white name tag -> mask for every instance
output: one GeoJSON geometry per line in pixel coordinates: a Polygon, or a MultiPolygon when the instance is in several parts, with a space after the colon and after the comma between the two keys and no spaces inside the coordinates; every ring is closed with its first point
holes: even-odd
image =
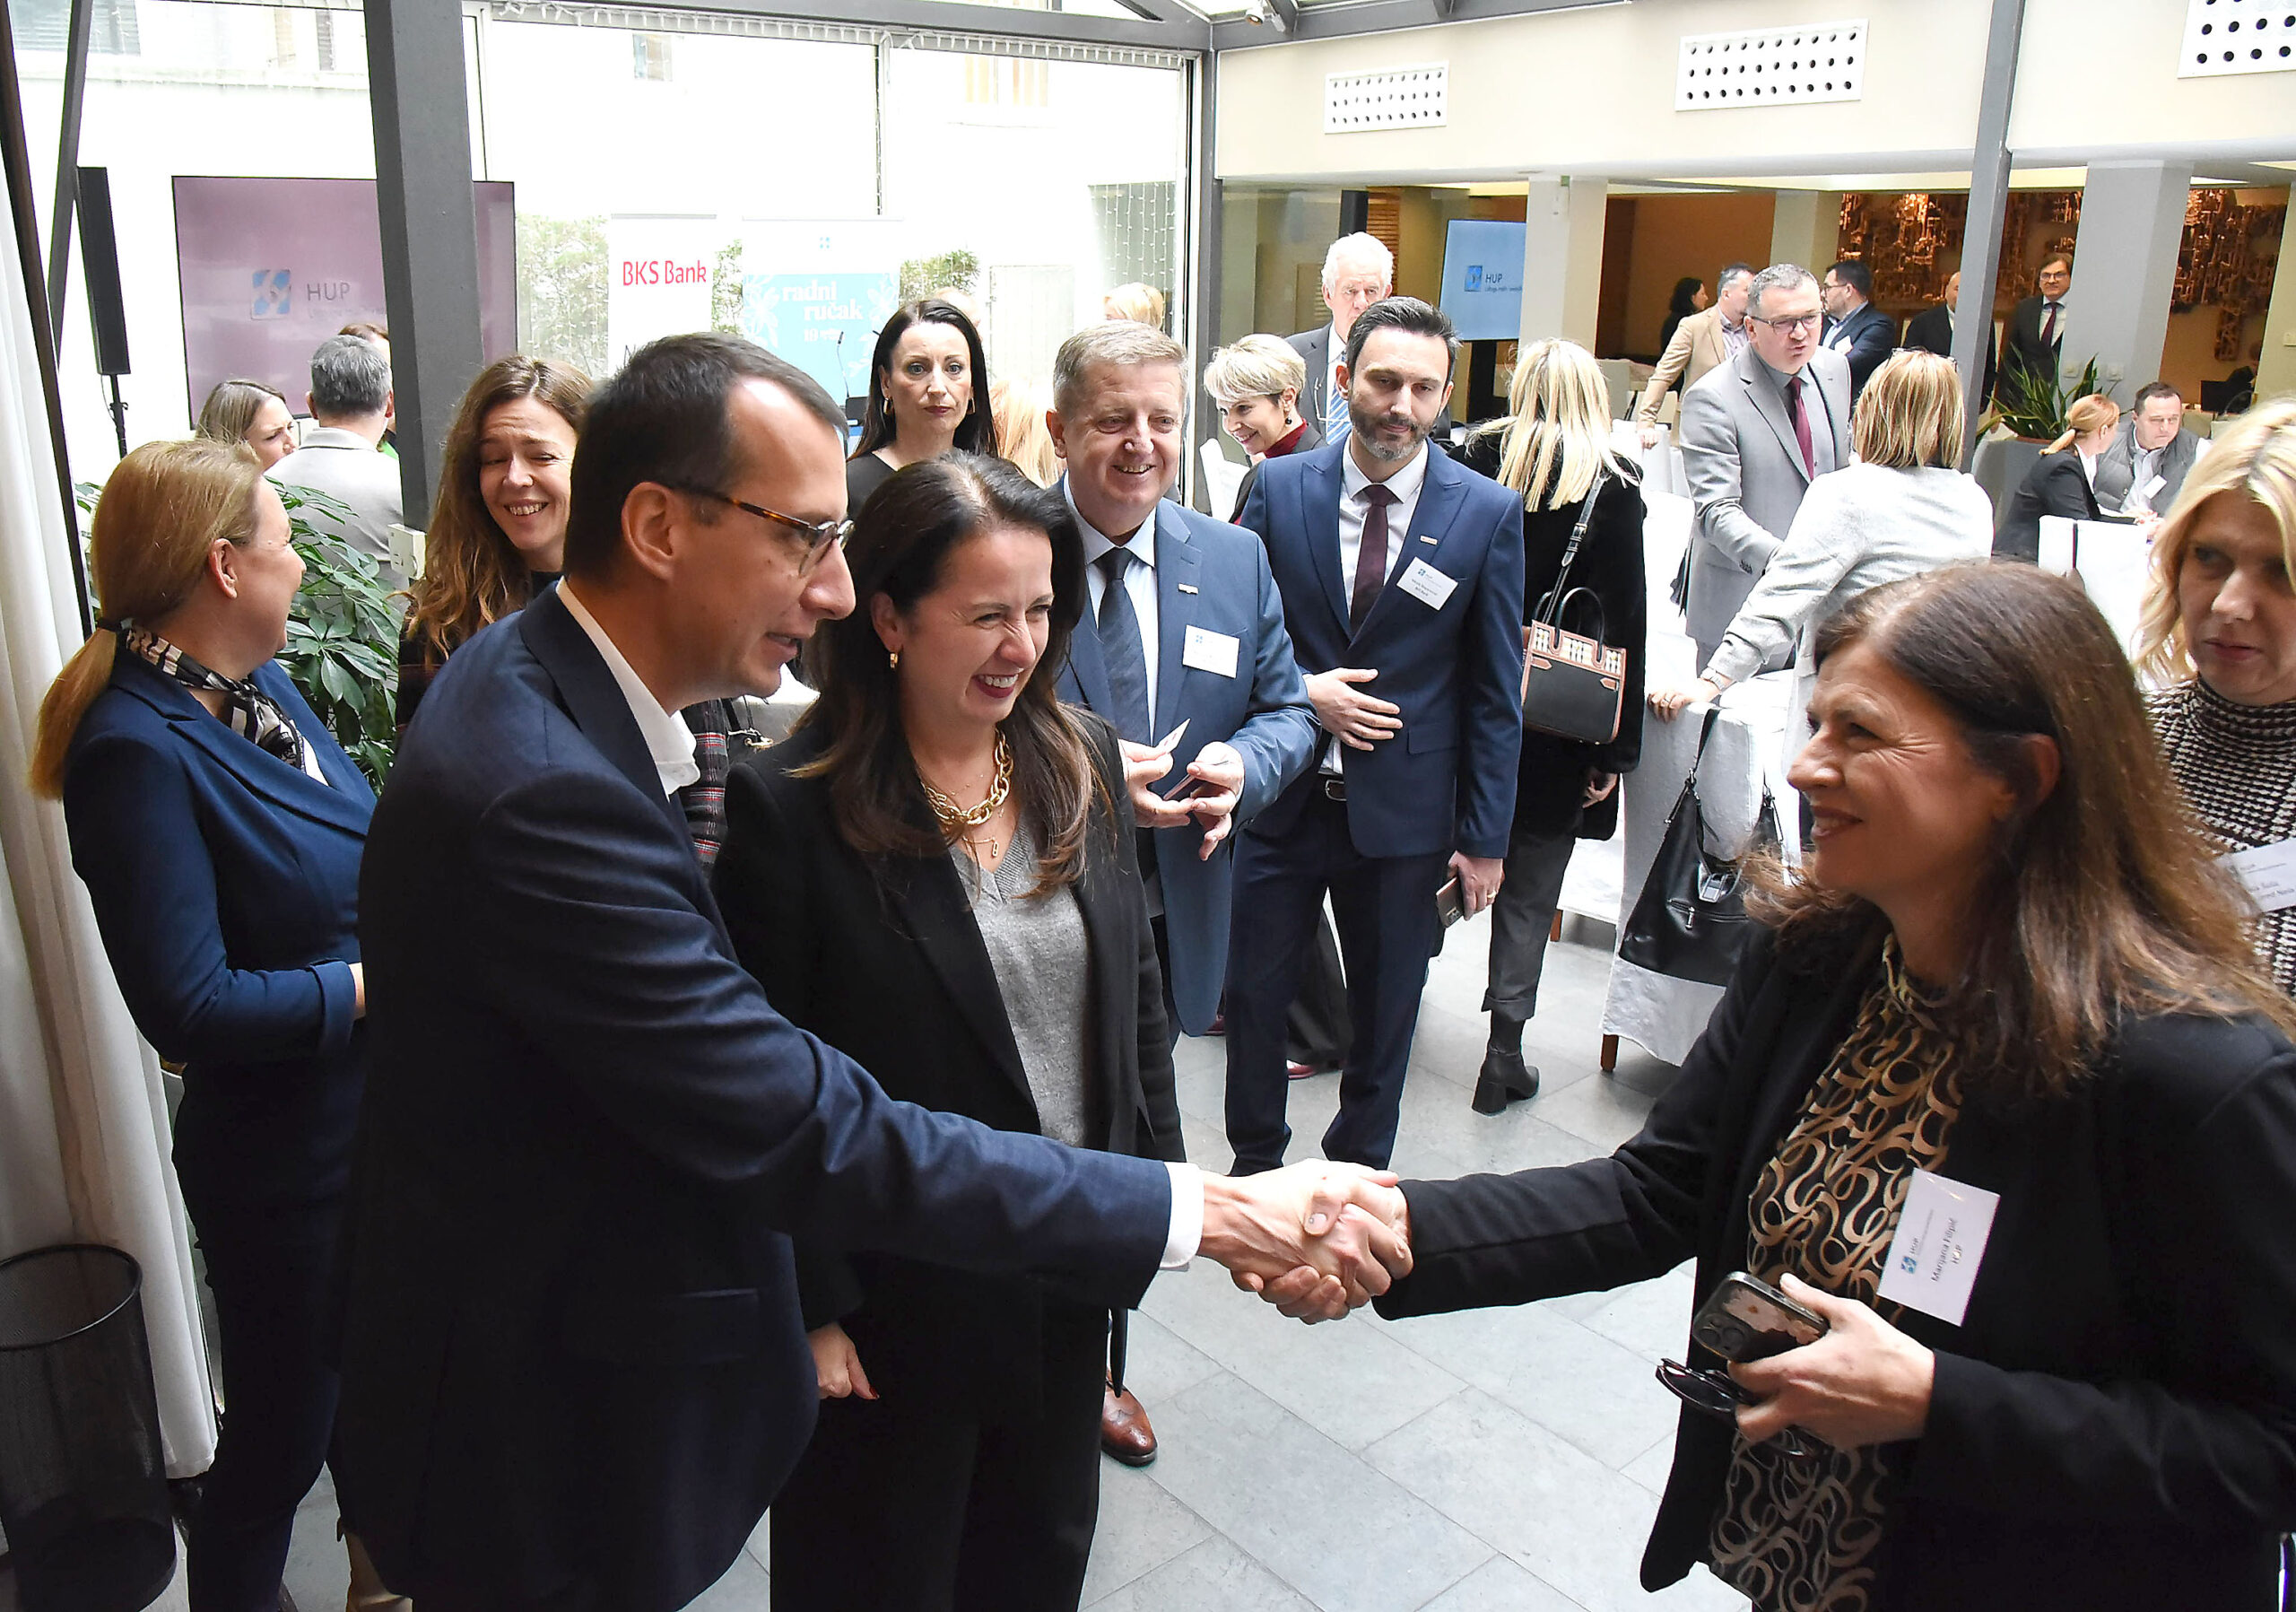
{"type": "Polygon", "coordinates": [[[1457,587],[1457,579],[1445,575],[1422,560],[1413,559],[1397,583],[1401,589],[1431,607],[1440,610],[1457,587]]]}
{"type": "Polygon", "coordinates": [[[1999,1202],[1999,1195],[1918,1169],[1909,1185],[1877,1292],[1880,1296],[1957,1326],[1961,1325],[1999,1202]]]}
{"type": "Polygon", "coordinates": [[[1240,640],[1236,636],[1213,632],[1191,624],[1185,630],[1182,659],[1182,666],[1231,678],[1236,675],[1240,640]]]}
{"type": "Polygon", "coordinates": [[[2140,490],[2141,496],[2148,502],[2166,486],[2165,478],[2156,474],[2147,481],[2140,490]]]}
{"type": "Polygon", "coordinates": [[[2223,865],[2236,876],[2260,913],[2268,913],[2296,906],[2296,839],[2227,854],[2221,858],[2223,865]]]}

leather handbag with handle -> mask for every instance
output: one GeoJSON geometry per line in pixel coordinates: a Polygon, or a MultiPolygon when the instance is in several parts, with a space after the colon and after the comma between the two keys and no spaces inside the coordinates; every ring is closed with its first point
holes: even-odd
{"type": "Polygon", "coordinates": [[[1570,575],[1608,474],[1598,469],[1586,498],[1564,553],[1556,585],[1543,599],[1526,633],[1522,698],[1524,725],[1532,731],[1587,744],[1605,745],[1615,739],[1620,727],[1628,650],[1604,643],[1607,627],[1598,596],[1590,588],[1570,588],[1570,575]],[[1567,632],[1561,623],[1574,602],[1583,599],[1593,611],[1593,637],[1567,632]]]}
{"type": "Polygon", "coordinates": [[[1698,751],[1670,816],[1649,874],[1622,934],[1618,954],[1622,960],[1668,977],[1720,986],[1728,984],[1745,946],[1752,925],[1744,902],[1744,867],[1753,855],[1779,848],[1773,797],[1765,788],[1752,843],[1738,859],[1713,857],[1706,851],[1702,810],[1697,791],[1698,766],[1719,714],[1709,709],[1702,728],[1698,751]]]}

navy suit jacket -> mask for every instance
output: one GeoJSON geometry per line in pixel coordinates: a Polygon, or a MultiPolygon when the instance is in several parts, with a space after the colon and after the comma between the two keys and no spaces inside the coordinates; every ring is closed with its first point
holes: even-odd
{"type": "MultiPolygon", "coordinates": [[[[1338,524],[1344,440],[1264,463],[1239,523],[1260,535],[1266,550],[1300,667],[1309,675],[1344,667],[1374,668],[1379,676],[1358,687],[1401,708],[1402,730],[1367,751],[1347,749],[1344,759],[1351,837],[1361,855],[1389,857],[1457,851],[1477,857],[1504,856],[1511,824],[1521,733],[1523,511],[1521,498],[1431,446],[1424,481],[1400,558],[1359,632],[1350,635],[1348,586],[1341,575],[1338,524]],[[1399,585],[1415,560],[1456,583],[1440,607],[1431,607],[1399,585]]],[[[1276,836],[1290,830],[1317,781],[1312,771],[1290,786],[1254,823],[1254,832],[1276,836]]]]}
{"type": "MultiPolygon", "coordinates": [[[[1265,548],[1250,533],[1167,501],[1157,506],[1154,574],[1158,602],[1159,662],[1151,728],[1157,739],[1186,719],[1190,724],[1160,791],[1168,794],[1186,783],[1186,764],[1206,743],[1230,742],[1245,759],[1245,781],[1236,811],[1239,829],[1257,816],[1310,765],[1318,729],[1303,686],[1265,548]],[[1234,675],[1183,664],[1183,652],[1190,626],[1238,640],[1234,675]]],[[[1207,861],[1198,857],[1204,831],[1193,822],[1154,832],[1169,941],[1173,998],[1187,1033],[1202,1035],[1216,1015],[1225,972],[1233,879],[1233,832],[1207,861]]],[[[1079,623],[1058,685],[1062,699],[1107,715],[1111,697],[1100,641],[1090,620],[1079,623]]]]}
{"type": "Polygon", "coordinates": [[[137,1028],[164,1058],[185,1065],[185,1094],[175,1128],[178,1173],[195,1213],[230,1205],[273,1208],[327,1199],[344,1189],[365,1067],[366,1036],[353,1015],[357,875],[374,797],[364,778],[274,662],[256,669],[252,679],[289,713],[330,781],[325,785],[230,729],[198,703],[189,689],[121,649],[109,685],[85,712],[70,748],[63,797],[74,867],[89,891],[108,956],[137,1028]]]}
{"type": "Polygon", "coordinates": [[[1168,1232],[1171,1194],[1163,1165],[1007,1133],[891,1100],[858,1066],[782,1018],[736,962],[684,823],[603,658],[552,590],[465,644],[441,671],[408,731],[376,815],[361,888],[374,1054],[346,1235],[347,1306],[335,1469],[339,1488],[387,1582],[414,1597],[454,1588],[478,1604],[571,1601],[633,1612],[683,1607],[729,1566],[809,1439],[817,1399],[786,1232],[981,1272],[1033,1277],[1090,1303],[1134,1304],[1155,1271],[1168,1232]]]}
{"type": "Polygon", "coordinates": [[[1895,320],[1869,302],[1843,320],[1827,322],[1822,344],[1841,353],[1850,368],[1853,401],[1878,366],[1892,355],[1897,344],[1898,331],[1895,320]]]}

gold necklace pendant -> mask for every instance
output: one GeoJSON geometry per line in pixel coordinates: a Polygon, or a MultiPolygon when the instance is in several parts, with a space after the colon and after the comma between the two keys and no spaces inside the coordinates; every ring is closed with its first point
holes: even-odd
{"type": "Polygon", "coordinates": [[[1004,735],[999,731],[996,743],[994,776],[984,799],[970,808],[962,808],[918,773],[919,780],[932,810],[944,829],[978,828],[992,820],[1010,797],[1013,772],[1012,754],[1004,735]]]}

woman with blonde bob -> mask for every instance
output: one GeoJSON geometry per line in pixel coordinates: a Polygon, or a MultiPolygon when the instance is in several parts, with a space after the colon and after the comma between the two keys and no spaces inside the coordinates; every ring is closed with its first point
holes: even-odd
{"type": "Polygon", "coordinates": [[[2113,442],[2120,411],[2109,397],[2093,393],[2076,401],[2067,412],[2067,429],[2048,447],[2020,485],[2012,493],[1992,547],[1997,556],[2039,562],[2039,518],[2046,515],[2092,521],[2105,518],[2094,491],[2096,461],[2113,442]]]}
{"type": "MultiPolygon", "coordinates": [[[[1912,350],[1894,355],[1875,370],[1856,405],[1851,432],[1859,461],[1813,481],[1786,536],[1734,620],[1700,679],[1688,687],[1653,693],[1651,708],[1667,719],[1768,667],[1782,666],[1798,644],[1796,710],[1806,708],[1815,673],[1810,649],[1816,630],[1857,596],[1875,587],[1959,561],[1985,557],[1992,547],[1992,510],[1984,491],[1960,473],[1965,417],[1957,370],[1947,357],[1912,350]]],[[[1798,746],[1802,728],[1789,720],[1790,741],[1798,746]]]]}
{"type": "Polygon", "coordinates": [[[1166,301],[1161,292],[1144,283],[1135,282],[1117,286],[1105,294],[1103,304],[1103,318],[1108,320],[1125,320],[1141,323],[1161,329],[1165,317],[1166,301]]]}
{"type": "Polygon", "coordinates": [[[231,444],[244,444],[254,451],[261,468],[267,470],[296,449],[293,416],[283,395],[265,382],[235,378],[218,383],[203,405],[195,430],[199,438],[231,444]]]}
{"type": "Polygon", "coordinates": [[[1300,414],[1297,404],[1307,379],[1304,361],[1288,343],[1272,335],[1254,334],[1216,352],[1206,367],[1203,384],[1222,410],[1223,429],[1247,452],[1251,466],[1239,484],[1233,511],[1240,513],[1262,461],[1320,447],[1322,433],[1300,414]]]}
{"type": "Polygon", "coordinates": [[[1039,487],[1050,486],[1060,478],[1063,469],[1046,420],[1050,406],[1049,389],[1035,380],[998,380],[992,403],[996,432],[1004,457],[1039,487]]]}
{"type": "Polygon", "coordinates": [[[1583,744],[1525,728],[1504,879],[1495,901],[1485,1009],[1490,1015],[1489,1041],[1471,1105],[1480,1113],[1501,1113],[1509,1101],[1535,1095],[1540,1075],[1521,1055],[1521,1032],[1535,1012],[1544,959],[1567,865],[1578,839],[1606,840],[1617,832],[1617,780],[1639,759],[1647,614],[1642,536],[1644,502],[1635,471],[1611,449],[1607,385],[1590,353],[1572,342],[1556,339],[1535,343],[1520,353],[1509,391],[1510,415],[1479,430],[1467,445],[1466,463],[1500,481],[1525,500],[1525,632],[1557,588],[1566,594],[1560,626],[1627,650],[1618,732],[1608,744],[1583,744]],[[1564,556],[1582,516],[1587,517],[1583,540],[1564,579],[1564,556]],[[1576,593],[1589,589],[1596,610],[1576,593]]]}
{"type": "MultiPolygon", "coordinates": [[[[2151,713],[2171,771],[2210,836],[2223,850],[2237,852],[2296,840],[2296,400],[2283,399],[2257,408],[2216,441],[2188,474],[2180,495],[2153,537],[2152,585],[2144,608],[2138,653],[2140,667],[2164,686],[2150,696],[2151,713]]],[[[2258,949],[2282,990],[2296,995],[2296,905],[2262,912],[2256,929],[2258,949]]]]}
{"type": "MultiPolygon", "coordinates": [[[[175,1125],[173,1160],[215,1298],[226,1416],[187,1543],[189,1604],[194,1612],[269,1612],[277,1606],[294,1515],[327,1456],[338,1388],[326,1344],[326,1297],[367,1058],[356,884],[374,797],[365,780],[275,662],[302,571],[282,502],[248,449],[198,439],[140,446],[115,468],[96,506],[91,558],[102,617],[44,698],[30,783],[38,793],[62,799],[70,843],[122,995],[145,1040],[183,1067],[184,1095],[175,1125]]],[[[354,1575],[374,1586],[354,1543],[354,1575]]]]}

